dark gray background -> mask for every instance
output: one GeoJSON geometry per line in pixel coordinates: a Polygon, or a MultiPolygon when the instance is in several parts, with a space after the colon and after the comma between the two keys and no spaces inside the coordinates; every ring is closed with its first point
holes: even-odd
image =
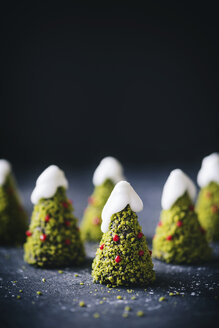
{"type": "Polygon", "coordinates": [[[62,165],[68,163],[73,166],[95,165],[100,158],[109,154],[116,156],[125,164],[162,164],[168,162],[199,160],[205,155],[218,149],[218,20],[216,3],[178,2],[148,2],[144,5],[133,3],[103,2],[97,5],[90,1],[50,2],[11,1],[4,3],[1,9],[1,91],[1,120],[0,139],[0,157],[5,157],[25,168],[40,163],[46,166],[50,161],[62,165]]]}

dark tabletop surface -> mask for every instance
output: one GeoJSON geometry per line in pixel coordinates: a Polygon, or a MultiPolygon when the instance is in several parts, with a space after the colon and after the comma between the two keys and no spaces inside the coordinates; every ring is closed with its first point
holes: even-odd
{"type": "MultiPolygon", "coordinates": [[[[10,248],[0,247],[0,327],[38,328],[51,327],[110,327],[114,326],[139,327],[206,327],[213,323],[214,327],[218,322],[218,306],[219,260],[219,244],[212,244],[214,255],[211,262],[197,266],[190,266],[168,265],[153,259],[156,273],[156,282],[145,289],[139,288],[120,288],[112,289],[92,283],[91,272],[91,265],[97,246],[96,244],[86,244],[87,260],[83,267],[64,268],[62,273],[55,270],[36,269],[23,262],[23,248],[10,248]],[[127,305],[131,308],[127,318],[123,318],[124,310],[127,305]],[[141,310],[145,313],[143,317],[138,317],[137,312],[141,310]],[[82,307],[78,306],[80,301],[84,301],[86,306],[82,307]],[[161,303],[158,299],[164,295],[165,299],[161,303]],[[37,291],[41,291],[43,295],[37,295],[37,291]],[[169,293],[179,294],[171,297],[169,293]],[[45,282],[41,281],[45,277],[45,282]],[[121,296],[121,300],[116,297],[121,296]],[[18,294],[21,298],[17,299],[18,294]]],[[[150,246],[155,227],[159,219],[161,193],[163,185],[171,167],[165,167],[161,169],[155,168],[134,170],[130,168],[124,173],[144,202],[144,210],[139,215],[139,220],[150,246]]],[[[67,168],[66,173],[70,186],[68,195],[73,201],[76,217],[81,218],[87,199],[93,188],[91,184],[92,170],[79,171],[72,174],[71,170],[67,168]]],[[[36,179],[40,171],[35,170],[33,175],[29,172],[21,172],[17,174],[18,182],[23,200],[28,213],[31,214],[32,206],[29,200],[36,179]]],[[[187,168],[182,168],[194,178],[198,168],[194,166],[187,168]]]]}

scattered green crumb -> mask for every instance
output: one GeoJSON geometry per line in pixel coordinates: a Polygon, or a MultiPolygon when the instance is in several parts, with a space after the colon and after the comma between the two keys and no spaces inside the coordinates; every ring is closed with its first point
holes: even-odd
{"type": "Polygon", "coordinates": [[[125,309],[125,311],[129,312],[130,310],[131,312],[131,307],[130,306],[126,306],[125,309]]]}
{"type": "Polygon", "coordinates": [[[134,296],[131,297],[132,300],[136,300],[136,297],[134,296]]]}
{"type": "Polygon", "coordinates": [[[21,293],[24,291],[21,289],[18,291],[21,293]]]}
{"type": "Polygon", "coordinates": [[[100,317],[99,313],[95,313],[94,312],[93,317],[97,319],[98,318],[100,317]]]}
{"type": "Polygon", "coordinates": [[[59,275],[60,274],[63,274],[63,270],[58,270],[59,275]]]}
{"type": "Polygon", "coordinates": [[[177,295],[181,294],[177,291],[174,293],[177,295]]]}
{"type": "Polygon", "coordinates": [[[79,304],[80,307],[85,307],[86,306],[84,301],[80,301],[79,304]]]}
{"type": "Polygon", "coordinates": [[[103,304],[103,301],[99,301],[99,304],[103,304]]]}
{"type": "Polygon", "coordinates": [[[118,295],[117,298],[118,300],[122,300],[124,298],[122,296],[118,295]]]}
{"type": "Polygon", "coordinates": [[[145,292],[147,292],[147,289],[144,289],[145,292]]]}
{"type": "Polygon", "coordinates": [[[91,294],[94,292],[90,291],[90,295],[91,294]]]}
{"type": "Polygon", "coordinates": [[[134,291],[131,289],[127,289],[128,294],[129,293],[132,293],[134,291]]]}
{"type": "Polygon", "coordinates": [[[12,283],[16,284],[18,282],[16,281],[12,281],[12,283]]]}
{"type": "Polygon", "coordinates": [[[110,291],[107,292],[110,293],[110,291]]]}
{"type": "Polygon", "coordinates": [[[159,302],[161,302],[167,299],[163,296],[159,298],[159,302]]]}
{"type": "Polygon", "coordinates": [[[84,283],[82,282],[80,282],[80,285],[84,285],[84,283]]]}
{"type": "Polygon", "coordinates": [[[99,289],[95,289],[95,292],[99,291],[97,290],[99,289]]]}
{"type": "Polygon", "coordinates": [[[169,296],[175,296],[175,295],[172,291],[171,293],[170,291],[169,296]]]}
{"type": "Polygon", "coordinates": [[[144,316],[144,312],[140,310],[140,311],[137,312],[137,316],[139,317],[143,317],[144,316]]]}
{"type": "Polygon", "coordinates": [[[77,272],[76,274],[74,274],[75,277],[79,277],[78,276],[77,272]]]}
{"type": "Polygon", "coordinates": [[[46,279],[44,278],[42,278],[42,282],[46,282],[46,279]]]}
{"type": "Polygon", "coordinates": [[[21,296],[19,295],[17,295],[17,299],[21,299],[21,296]]]}
{"type": "Polygon", "coordinates": [[[103,300],[106,300],[106,297],[103,297],[103,300]]]}
{"type": "Polygon", "coordinates": [[[128,313],[126,312],[125,312],[121,315],[125,318],[129,317],[128,316],[128,313]]]}
{"type": "Polygon", "coordinates": [[[38,294],[36,295],[42,295],[42,292],[40,291],[35,292],[38,294]]]}

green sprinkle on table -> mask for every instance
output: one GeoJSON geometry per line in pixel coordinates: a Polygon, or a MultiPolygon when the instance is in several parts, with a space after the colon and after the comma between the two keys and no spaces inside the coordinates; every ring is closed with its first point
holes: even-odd
{"type": "Polygon", "coordinates": [[[38,295],[42,295],[42,292],[41,291],[37,291],[36,294],[38,295]]]}
{"type": "Polygon", "coordinates": [[[18,282],[16,281],[12,281],[12,283],[16,284],[18,282]]]}
{"type": "Polygon", "coordinates": [[[172,291],[171,293],[170,291],[169,296],[175,296],[175,295],[172,291]]]}
{"type": "Polygon", "coordinates": [[[99,301],[99,304],[103,304],[103,301],[99,301]]]}
{"type": "Polygon", "coordinates": [[[100,317],[99,313],[95,313],[94,312],[93,317],[97,319],[98,318],[100,317]]]}
{"type": "Polygon", "coordinates": [[[126,312],[121,315],[125,318],[128,318],[128,313],[126,312]]]}
{"type": "Polygon", "coordinates": [[[136,297],[134,296],[131,297],[132,300],[136,300],[136,297]]]}
{"type": "Polygon", "coordinates": [[[159,302],[161,302],[167,299],[163,296],[159,298],[159,302]]]}
{"type": "Polygon", "coordinates": [[[60,274],[63,274],[63,270],[58,270],[59,275],[60,274]]]}
{"type": "Polygon", "coordinates": [[[122,300],[124,298],[122,296],[118,295],[117,298],[118,300],[122,300]]]}
{"type": "Polygon", "coordinates": [[[18,291],[21,293],[24,291],[21,289],[18,291]]]}
{"type": "Polygon", "coordinates": [[[79,304],[80,307],[85,307],[86,306],[84,301],[80,301],[79,304]]]}
{"type": "Polygon", "coordinates": [[[45,284],[46,280],[45,278],[44,278],[42,278],[42,282],[44,282],[45,284]]]}
{"type": "Polygon", "coordinates": [[[140,310],[140,311],[137,312],[137,316],[139,317],[143,317],[144,316],[144,312],[140,310]]]}
{"type": "Polygon", "coordinates": [[[74,274],[75,277],[78,277],[78,274],[74,274]]]}
{"type": "Polygon", "coordinates": [[[21,296],[19,295],[17,295],[17,299],[21,299],[21,296]]]}
{"type": "Polygon", "coordinates": [[[126,312],[130,312],[131,311],[131,307],[130,306],[126,306],[125,309],[126,312]]]}
{"type": "Polygon", "coordinates": [[[80,285],[84,285],[84,283],[82,282],[80,282],[80,285]]]}

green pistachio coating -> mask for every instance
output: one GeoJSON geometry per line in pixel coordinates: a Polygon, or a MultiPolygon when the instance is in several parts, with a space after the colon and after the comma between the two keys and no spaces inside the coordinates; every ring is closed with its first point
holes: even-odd
{"type": "Polygon", "coordinates": [[[59,187],[53,197],[49,199],[41,199],[34,207],[29,230],[31,234],[28,238],[24,246],[24,259],[27,263],[43,267],[59,267],[82,263],[85,256],[84,247],[80,237],[80,233],[77,224],[77,220],[72,212],[73,208],[66,196],[66,192],[63,187],[59,187]]]}
{"type": "Polygon", "coordinates": [[[212,182],[200,190],[197,202],[196,209],[198,214],[199,220],[203,228],[206,230],[207,238],[210,241],[218,241],[219,239],[219,186],[216,182],[212,182]]]}
{"type": "Polygon", "coordinates": [[[108,233],[103,234],[101,241],[92,265],[93,272],[92,270],[93,281],[115,287],[122,285],[126,286],[133,285],[147,285],[155,280],[155,274],[153,269],[153,265],[150,253],[147,245],[145,236],[141,232],[142,230],[138,222],[138,219],[136,213],[132,211],[128,204],[125,209],[113,215],[112,215],[108,233]],[[116,234],[119,238],[119,240],[114,242],[113,238],[116,234]]]}
{"type": "Polygon", "coordinates": [[[156,229],[156,233],[153,240],[153,256],[158,259],[165,261],[168,263],[194,263],[203,261],[209,259],[211,252],[207,242],[206,237],[199,223],[198,218],[189,195],[186,193],[177,200],[169,210],[163,210],[161,213],[161,219],[156,229]]]}
{"type": "Polygon", "coordinates": [[[13,177],[10,173],[6,179],[5,183],[0,187],[0,245],[17,245],[22,244],[25,240],[25,232],[27,228],[28,222],[27,214],[24,210],[18,195],[17,188],[13,177]]]}
{"type": "Polygon", "coordinates": [[[82,238],[83,240],[92,241],[97,241],[99,242],[102,236],[101,225],[101,215],[103,208],[111,193],[114,187],[114,183],[111,180],[107,179],[104,183],[98,186],[96,186],[93,193],[89,199],[89,203],[84,213],[84,216],[81,225],[81,232],[82,238]]]}

